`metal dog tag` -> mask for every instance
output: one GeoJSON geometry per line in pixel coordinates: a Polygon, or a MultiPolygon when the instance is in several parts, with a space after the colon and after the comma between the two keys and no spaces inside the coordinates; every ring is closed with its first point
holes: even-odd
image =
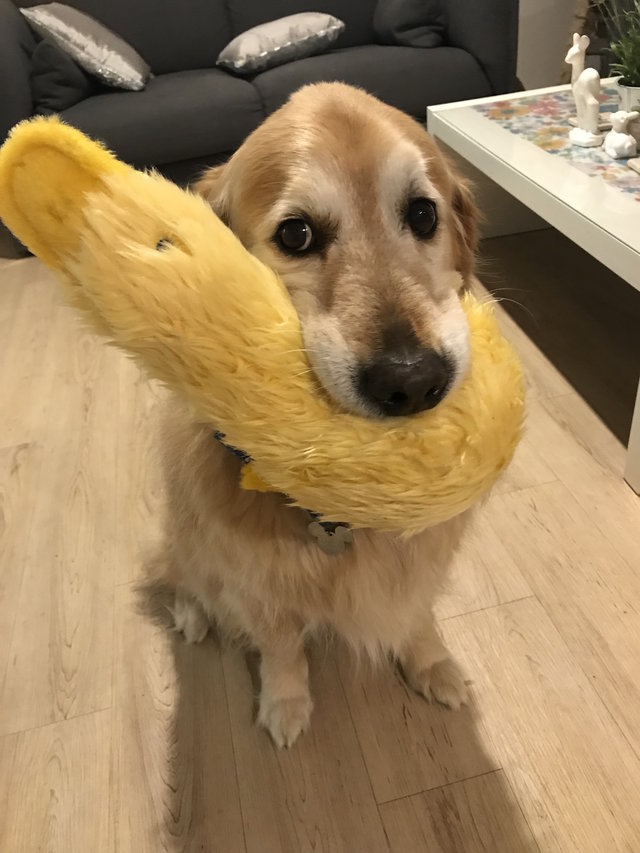
{"type": "Polygon", "coordinates": [[[308,529],[309,533],[315,538],[318,545],[327,555],[337,555],[342,554],[345,550],[347,545],[353,543],[353,533],[351,529],[343,525],[326,525],[316,520],[309,522],[308,529]]]}

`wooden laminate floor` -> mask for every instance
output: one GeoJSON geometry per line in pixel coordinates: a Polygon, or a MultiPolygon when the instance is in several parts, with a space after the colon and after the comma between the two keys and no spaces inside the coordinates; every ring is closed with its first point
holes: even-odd
{"type": "MultiPolygon", "coordinates": [[[[357,671],[340,648],[312,650],[311,680],[316,704],[311,731],[289,752],[278,752],[253,723],[256,661],[209,638],[200,646],[185,647],[167,628],[164,596],[138,589],[141,567],[158,534],[159,481],[153,453],[155,412],[161,397],[122,356],[81,329],[38,262],[3,262],[0,275],[0,853],[330,853],[638,853],[640,849],[640,501],[622,481],[624,449],[568,382],[506,315],[503,324],[524,358],[529,384],[529,428],[513,466],[490,500],[456,564],[438,607],[441,632],[471,679],[472,706],[456,714],[428,704],[410,692],[393,672],[357,671]]],[[[618,338],[618,329],[604,326],[603,335],[618,338]]],[[[615,305],[601,315],[610,326],[615,305]]]]}

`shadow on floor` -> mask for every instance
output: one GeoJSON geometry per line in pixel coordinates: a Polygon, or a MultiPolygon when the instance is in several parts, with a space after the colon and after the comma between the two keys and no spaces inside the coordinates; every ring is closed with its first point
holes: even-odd
{"type": "Polygon", "coordinates": [[[197,646],[189,646],[171,630],[169,612],[172,603],[170,591],[153,585],[138,588],[132,607],[144,624],[155,626],[135,650],[135,658],[142,661],[131,687],[136,719],[131,721],[143,772],[136,784],[148,790],[137,800],[150,803],[145,837],[150,849],[174,853],[201,850],[223,853],[310,853],[322,850],[337,853],[390,853],[424,848],[433,853],[540,853],[507,781],[481,744],[473,709],[451,712],[429,703],[409,691],[390,666],[376,673],[353,666],[334,645],[315,645],[310,654],[311,683],[315,704],[311,729],[289,750],[278,750],[255,724],[255,701],[259,685],[255,658],[238,650],[224,649],[213,635],[197,646]],[[448,787],[451,782],[488,776],[486,791],[459,809],[448,787]],[[430,800],[406,799],[406,815],[399,801],[424,789],[432,789],[430,800]],[[157,685],[150,696],[148,672],[156,658],[157,685]]]}
{"type": "Polygon", "coordinates": [[[538,231],[485,240],[481,249],[479,276],[487,288],[503,301],[503,307],[623,443],[627,442],[637,389],[640,366],[640,293],[554,229],[538,231]]]}

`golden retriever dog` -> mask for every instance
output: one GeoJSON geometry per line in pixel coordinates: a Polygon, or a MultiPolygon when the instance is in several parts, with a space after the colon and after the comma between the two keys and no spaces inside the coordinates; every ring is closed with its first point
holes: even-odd
{"type": "MultiPolygon", "coordinates": [[[[339,83],[304,86],[248,138],[227,164],[207,171],[197,187],[249,251],[280,274],[299,316],[309,362],[323,388],[342,408],[373,419],[408,416],[438,404],[466,373],[469,356],[468,330],[457,292],[472,276],[476,243],[476,212],[468,186],[455,174],[424,129],[412,119],[360,90],[339,83]]],[[[456,709],[465,699],[465,681],[440,640],[430,611],[466,520],[459,518],[409,539],[368,529],[354,531],[353,542],[338,556],[325,553],[308,531],[309,517],[288,505],[284,496],[243,491],[239,487],[240,459],[216,439],[211,425],[199,423],[174,399],[168,408],[164,442],[168,493],[166,578],[176,590],[174,622],[189,643],[201,641],[214,621],[225,634],[243,639],[260,652],[261,689],[258,718],[278,746],[290,746],[309,724],[312,707],[304,642],[317,630],[328,629],[374,659],[394,659],[415,691],[456,709]]]]}

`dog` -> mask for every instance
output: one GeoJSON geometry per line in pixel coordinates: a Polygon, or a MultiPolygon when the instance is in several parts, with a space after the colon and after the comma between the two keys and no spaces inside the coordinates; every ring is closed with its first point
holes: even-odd
{"type": "MultiPolygon", "coordinates": [[[[299,317],[310,367],[325,392],[344,410],[372,418],[406,417],[439,404],[468,372],[470,335],[458,296],[473,277],[478,217],[472,193],[418,122],[360,90],[337,82],[304,86],[256,129],[226,164],[206,171],[196,187],[248,250],[281,276],[299,317]]],[[[304,642],[316,632],[328,629],[374,661],[394,659],[413,689],[454,709],[466,700],[464,678],[442,644],[432,617],[433,602],[467,521],[467,514],[408,539],[368,529],[353,531],[353,542],[340,554],[327,554],[310,534],[307,514],[288,505],[284,496],[240,490],[240,458],[216,439],[213,425],[197,422],[177,399],[170,400],[164,421],[163,445],[167,500],[165,580],[175,588],[174,624],[188,642],[199,642],[214,621],[225,635],[242,639],[260,652],[259,720],[279,747],[289,747],[309,725],[312,707],[304,642]]]]}

